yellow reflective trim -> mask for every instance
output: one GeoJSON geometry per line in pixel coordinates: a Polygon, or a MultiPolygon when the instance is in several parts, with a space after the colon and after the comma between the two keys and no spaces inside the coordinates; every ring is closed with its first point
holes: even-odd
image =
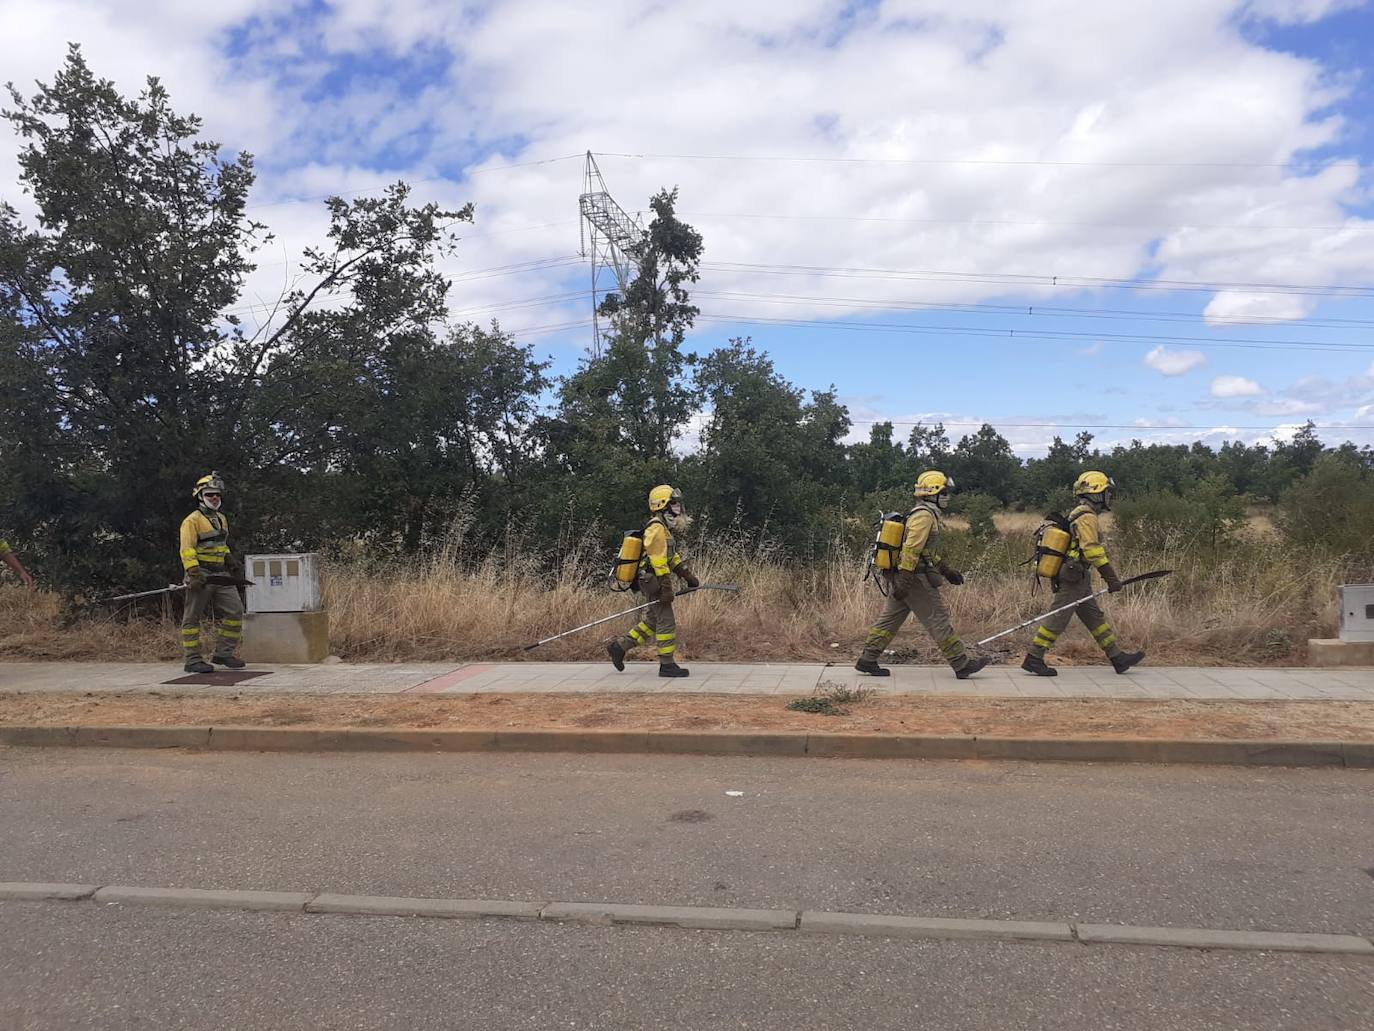
{"type": "Polygon", "coordinates": [[[655,635],[658,641],[670,641],[675,640],[675,633],[659,633],[655,635]]]}
{"type": "Polygon", "coordinates": [[[672,644],[657,648],[659,656],[671,655],[675,654],[675,645],[672,644]]]}

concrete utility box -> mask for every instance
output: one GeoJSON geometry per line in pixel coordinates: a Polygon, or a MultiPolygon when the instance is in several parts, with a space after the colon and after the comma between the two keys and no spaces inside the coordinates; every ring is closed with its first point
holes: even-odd
{"type": "Polygon", "coordinates": [[[1340,640],[1350,642],[1374,642],[1374,584],[1361,584],[1359,585],[1345,585],[1340,588],[1341,611],[1338,636],[1340,640]]]}
{"type": "Polygon", "coordinates": [[[264,612],[299,612],[319,610],[322,606],[317,554],[312,553],[280,554],[248,555],[245,560],[247,579],[254,581],[254,586],[247,588],[247,611],[251,613],[264,612]]]}
{"type": "Polygon", "coordinates": [[[248,662],[275,663],[317,663],[329,656],[328,617],[323,608],[318,555],[313,553],[246,555],[245,562],[247,579],[254,581],[254,586],[246,588],[247,601],[242,656],[248,662]]]}

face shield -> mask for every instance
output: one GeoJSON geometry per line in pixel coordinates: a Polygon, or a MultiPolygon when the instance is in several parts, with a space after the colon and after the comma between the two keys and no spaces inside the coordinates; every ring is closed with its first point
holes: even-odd
{"type": "Polygon", "coordinates": [[[955,482],[953,478],[947,478],[946,486],[937,496],[936,502],[938,507],[942,510],[947,510],[950,503],[951,496],[956,487],[955,482]]]}

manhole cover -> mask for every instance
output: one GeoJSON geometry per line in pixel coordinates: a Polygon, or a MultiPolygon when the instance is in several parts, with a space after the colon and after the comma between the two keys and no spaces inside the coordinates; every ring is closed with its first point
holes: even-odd
{"type": "Polygon", "coordinates": [[[233,686],[247,680],[271,674],[271,671],[218,671],[207,674],[191,674],[164,682],[165,685],[233,686]]]}

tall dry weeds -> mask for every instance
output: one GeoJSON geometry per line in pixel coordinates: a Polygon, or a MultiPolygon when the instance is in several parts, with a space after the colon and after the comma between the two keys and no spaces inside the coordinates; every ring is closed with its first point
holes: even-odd
{"type": "MultiPolygon", "coordinates": [[[[583,660],[603,658],[603,641],[631,621],[614,622],[528,653],[521,646],[638,603],[638,595],[614,593],[605,586],[610,561],[591,532],[563,534],[557,564],[542,564],[513,531],[499,547],[478,554],[461,511],[447,533],[423,558],[402,561],[340,555],[326,560],[324,589],[334,652],[350,661],[583,660]]],[[[1159,540],[1148,554],[1116,555],[1123,575],[1163,567],[1177,570],[1172,577],[1107,598],[1104,605],[1126,647],[1142,647],[1160,664],[1302,664],[1307,638],[1335,635],[1338,584],[1370,576],[1339,558],[1296,557],[1263,530],[1217,554],[1187,553],[1177,541],[1159,540]]],[[[681,600],[677,610],[684,660],[850,662],[883,601],[864,578],[864,558],[834,547],[831,557],[801,566],[788,561],[778,547],[734,528],[695,543],[692,564],[703,581],[737,583],[739,594],[702,593],[681,600]]],[[[167,606],[100,614],[64,628],[57,597],[0,588],[0,659],[176,660],[175,610],[167,606]]],[[[1031,517],[1012,517],[992,540],[977,541],[953,529],[949,551],[969,574],[966,586],[944,590],[956,629],[969,644],[1051,607],[1048,588],[1036,589],[1024,565],[1031,517]]],[[[893,642],[896,661],[939,662],[937,652],[913,620],[893,642]]],[[[1055,653],[1058,662],[1102,661],[1086,630],[1067,631],[1055,653]]],[[[1008,661],[1021,653],[1029,630],[1004,638],[988,649],[1008,661]]]]}

